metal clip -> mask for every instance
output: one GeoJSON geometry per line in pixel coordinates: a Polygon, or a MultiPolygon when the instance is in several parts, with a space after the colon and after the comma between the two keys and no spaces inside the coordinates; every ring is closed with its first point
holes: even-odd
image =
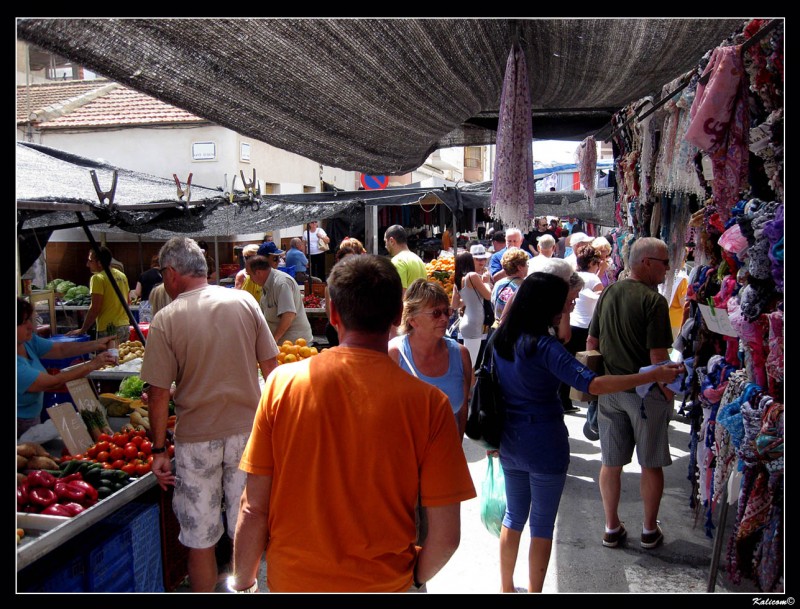
{"type": "MultiPolygon", "coordinates": [[[[252,171],[253,175],[253,178],[251,182],[247,181],[244,175],[243,170],[240,170],[240,174],[244,185],[245,192],[251,200],[255,194],[257,186],[256,174],[256,170],[254,167],[252,171]]],[[[260,189],[259,192],[260,195],[260,189]]]]}
{"type": "Polygon", "coordinates": [[[235,185],[237,177],[234,173],[233,177],[230,190],[228,192],[227,185],[227,172],[224,175],[224,183],[223,190],[225,195],[228,199],[230,204],[234,204],[235,190],[235,185]]]}
{"type": "Polygon", "coordinates": [[[113,173],[111,189],[107,192],[101,191],[95,170],[90,170],[90,172],[96,193],[101,204],[104,204],[106,199],[108,199],[108,208],[114,208],[114,199],[118,176],[118,172],[114,169],[113,173]]]}
{"type": "Polygon", "coordinates": [[[177,187],[177,193],[178,199],[182,200],[185,194],[186,196],[185,206],[187,206],[191,199],[191,183],[193,174],[191,172],[187,178],[186,185],[186,190],[184,191],[181,186],[181,183],[179,179],[176,174],[172,174],[174,179],[177,187]]]}

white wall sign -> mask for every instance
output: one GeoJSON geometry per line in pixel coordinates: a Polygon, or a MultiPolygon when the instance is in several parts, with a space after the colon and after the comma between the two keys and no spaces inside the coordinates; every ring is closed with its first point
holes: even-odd
{"type": "Polygon", "coordinates": [[[248,162],[250,161],[251,144],[242,142],[240,145],[240,160],[248,162]]]}
{"type": "Polygon", "coordinates": [[[212,160],[216,159],[216,147],[214,142],[196,142],[192,144],[192,156],[193,160],[212,160]]]}

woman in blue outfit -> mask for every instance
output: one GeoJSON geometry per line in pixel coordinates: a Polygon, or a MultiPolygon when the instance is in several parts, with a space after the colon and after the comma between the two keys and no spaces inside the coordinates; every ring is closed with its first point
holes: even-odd
{"type": "Polygon", "coordinates": [[[450,305],[447,294],[442,286],[436,282],[417,279],[406,290],[402,317],[397,336],[390,341],[388,354],[394,361],[411,374],[441,389],[449,398],[460,436],[463,438],[467,417],[468,399],[473,376],[473,371],[469,351],[454,340],[445,336],[450,315],[450,305]]]}
{"type": "Polygon", "coordinates": [[[521,535],[526,519],[530,521],[531,540],[529,555],[529,592],[541,592],[550,556],[555,519],[569,464],[569,441],[558,389],[561,382],[595,395],[621,391],[652,382],[672,382],[682,370],[682,365],[668,364],[643,373],[598,376],[578,362],[566,349],[555,333],[563,314],[568,314],[568,283],[558,276],[548,273],[534,272],[523,281],[496,332],[494,343],[494,364],[507,414],[499,449],[505,479],[507,506],[500,537],[501,592],[514,592],[513,576],[521,535]]]}
{"type": "Polygon", "coordinates": [[[115,363],[115,358],[106,351],[109,341],[116,340],[116,336],[107,336],[94,341],[82,342],[56,342],[40,337],[34,333],[33,306],[27,300],[17,297],[17,434],[18,438],[30,428],[40,423],[44,392],[52,390],[68,381],[81,378],[107,364],[115,363]],[[94,351],[100,352],[94,359],[54,375],[48,373],[40,359],[64,359],[76,357],[94,351]]]}

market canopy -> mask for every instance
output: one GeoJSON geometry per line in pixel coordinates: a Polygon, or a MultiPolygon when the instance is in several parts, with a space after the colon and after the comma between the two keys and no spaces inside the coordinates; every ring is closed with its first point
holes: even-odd
{"type": "MultiPolygon", "coordinates": [[[[77,211],[98,232],[140,234],[156,240],[165,240],[179,233],[198,237],[217,237],[275,230],[340,215],[348,211],[361,214],[364,205],[389,206],[420,204],[443,204],[458,216],[466,210],[489,207],[492,182],[483,182],[456,188],[447,186],[395,188],[380,190],[343,191],[278,195],[266,195],[237,190],[232,193],[196,185],[191,186],[155,176],[117,167],[63,151],[31,143],[17,142],[16,174],[17,226],[19,234],[34,232],[45,233],[78,225],[77,211]]],[[[596,203],[586,207],[584,192],[536,193],[537,214],[580,217],[589,222],[613,225],[613,202],[610,189],[604,189],[596,203]]]]}
{"type": "Polygon", "coordinates": [[[525,53],[531,86],[533,138],[580,140],[607,126],[613,114],[633,100],[660,93],[662,86],[697,66],[702,56],[743,27],[743,19],[695,18],[536,18],[528,19],[262,18],[120,19],[88,18],[84,19],[17,19],[17,37],[64,57],[102,75],[241,134],[334,167],[376,175],[405,173],[417,168],[439,147],[494,144],[504,68],[512,43],[518,39],[525,53]]]}

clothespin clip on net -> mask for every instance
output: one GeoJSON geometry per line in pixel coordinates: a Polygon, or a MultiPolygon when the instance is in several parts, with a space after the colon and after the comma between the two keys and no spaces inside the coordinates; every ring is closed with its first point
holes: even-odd
{"type": "Polygon", "coordinates": [[[245,178],[243,170],[240,170],[240,174],[244,185],[245,192],[248,196],[251,202],[255,193],[255,188],[257,183],[256,176],[256,170],[257,169],[253,168],[253,178],[250,182],[245,178]]]}
{"type": "Polygon", "coordinates": [[[90,173],[97,196],[101,205],[105,204],[105,201],[108,200],[107,206],[110,210],[115,208],[114,199],[118,176],[118,172],[114,169],[113,173],[111,189],[106,192],[101,191],[95,170],[90,170],[90,173]]]}
{"type": "Polygon", "coordinates": [[[180,181],[176,174],[172,174],[177,187],[177,195],[184,209],[188,209],[188,205],[191,199],[191,183],[193,174],[191,172],[187,178],[186,185],[186,189],[184,190],[181,185],[180,181]],[[184,203],[183,198],[185,194],[186,200],[184,203]]]}

